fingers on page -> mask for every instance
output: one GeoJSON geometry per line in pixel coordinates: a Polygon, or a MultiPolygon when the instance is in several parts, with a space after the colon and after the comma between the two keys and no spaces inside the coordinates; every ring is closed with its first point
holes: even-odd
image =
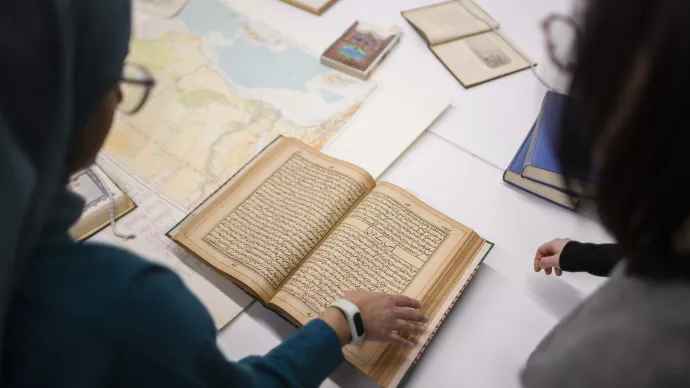
{"type": "Polygon", "coordinates": [[[397,308],[395,311],[397,317],[401,319],[417,322],[424,322],[428,321],[428,317],[424,313],[408,308],[397,308]]]}
{"type": "Polygon", "coordinates": [[[403,338],[399,335],[396,333],[392,332],[388,335],[387,340],[390,342],[398,346],[411,348],[415,345],[410,341],[403,338]]]}
{"type": "Polygon", "coordinates": [[[399,332],[416,333],[420,333],[424,332],[424,327],[416,325],[407,321],[400,319],[398,319],[395,326],[395,330],[399,332]]]}
{"type": "Polygon", "coordinates": [[[394,300],[396,305],[397,306],[401,307],[420,308],[421,306],[421,302],[415,299],[402,295],[396,295],[394,300]]]}

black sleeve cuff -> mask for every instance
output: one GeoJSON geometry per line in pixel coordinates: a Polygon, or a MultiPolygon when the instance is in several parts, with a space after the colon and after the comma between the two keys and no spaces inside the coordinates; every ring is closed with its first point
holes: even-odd
{"type": "Polygon", "coordinates": [[[570,272],[587,272],[596,276],[608,276],[612,270],[621,259],[621,255],[616,244],[600,244],[582,243],[575,241],[570,241],[565,246],[561,254],[559,263],[562,270],[570,272]]]}

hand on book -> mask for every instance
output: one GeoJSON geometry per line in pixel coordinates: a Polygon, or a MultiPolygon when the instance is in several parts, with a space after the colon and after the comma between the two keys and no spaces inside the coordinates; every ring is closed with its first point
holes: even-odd
{"type": "MultiPolygon", "coordinates": [[[[387,342],[404,347],[413,347],[414,343],[402,337],[403,333],[422,333],[425,329],[414,322],[428,322],[428,317],[418,310],[421,306],[421,302],[406,296],[364,291],[355,291],[347,294],[344,298],[357,305],[361,313],[367,340],[387,342]]],[[[342,314],[336,308],[329,308],[320,317],[335,330],[344,345],[349,342],[350,334],[349,328],[342,314]]]]}
{"type": "Polygon", "coordinates": [[[560,267],[560,256],[566,244],[571,240],[568,239],[558,238],[550,241],[540,246],[536,253],[534,261],[534,268],[535,272],[539,272],[543,268],[546,275],[550,275],[554,271],[557,277],[562,275],[562,270],[560,267]]]}

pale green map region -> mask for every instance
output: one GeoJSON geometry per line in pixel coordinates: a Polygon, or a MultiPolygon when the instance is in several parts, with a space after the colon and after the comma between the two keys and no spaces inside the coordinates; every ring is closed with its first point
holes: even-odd
{"type": "Polygon", "coordinates": [[[106,144],[105,150],[131,172],[177,204],[190,210],[207,197],[255,155],[279,135],[295,137],[319,149],[335,136],[374,92],[377,85],[357,80],[320,65],[316,56],[264,24],[247,19],[233,10],[226,0],[194,0],[189,2],[177,18],[166,20],[138,15],[128,61],[148,67],[158,83],[143,111],[133,116],[120,115],[106,144]]]}

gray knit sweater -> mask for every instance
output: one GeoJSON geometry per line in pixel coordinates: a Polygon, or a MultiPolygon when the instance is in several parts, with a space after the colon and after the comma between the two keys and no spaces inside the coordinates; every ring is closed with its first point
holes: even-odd
{"type": "Polygon", "coordinates": [[[521,376],[522,385],[526,388],[555,388],[586,387],[590,388],[690,387],[690,283],[679,283],[665,284],[626,275],[622,264],[615,269],[610,280],[558,324],[542,341],[529,358],[521,376]]]}

